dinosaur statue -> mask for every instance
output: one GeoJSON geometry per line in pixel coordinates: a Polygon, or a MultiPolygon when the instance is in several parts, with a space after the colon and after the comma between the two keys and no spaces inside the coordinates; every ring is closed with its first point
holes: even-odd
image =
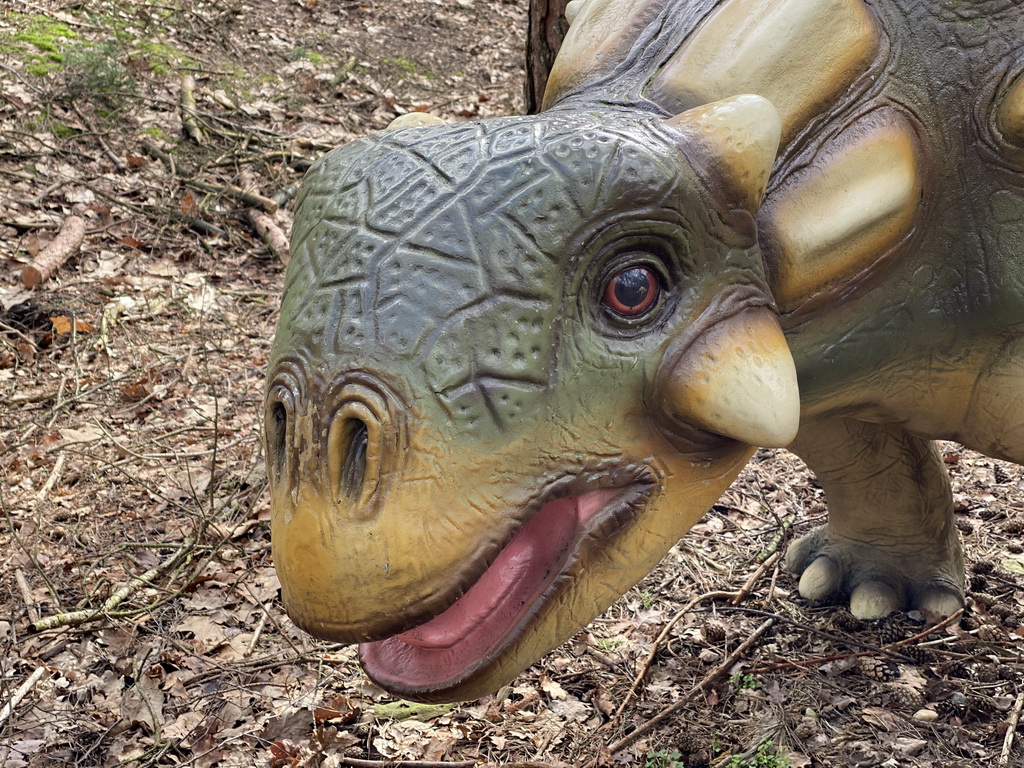
{"type": "Polygon", "coordinates": [[[828,494],[829,523],[791,545],[787,558],[809,600],[842,596],[861,618],[912,607],[947,615],[964,603],[963,566],[948,478],[932,439],[950,439],[997,458],[1024,463],[1024,15],[1017,0],[574,0],[566,10],[571,26],[551,73],[541,114],[449,124],[418,114],[325,155],[307,174],[294,222],[293,251],[266,386],[266,439],[273,508],[273,552],[288,612],[299,626],[319,637],[361,644],[360,660],[372,679],[404,698],[424,700],[473,699],[494,690],[591,620],[646,574],[719,497],[758,446],[790,448],[807,462],[828,494]]]}

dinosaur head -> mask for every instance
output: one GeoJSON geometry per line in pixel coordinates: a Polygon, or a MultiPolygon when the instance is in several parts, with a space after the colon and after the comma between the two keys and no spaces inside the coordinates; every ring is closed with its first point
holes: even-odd
{"type": "Polygon", "coordinates": [[[362,139],[327,155],[307,174],[293,230],[293,253],[266,387],[266,436],[273,509],[273,551],[287,610],[298,625],[323,639],[361,643],[361,661],[373,680],[407,699],[466,700],[494,690],[596,616],[647,573],[729,484],[757,445],[785,445],[795,433],[799,409],[794,369],[764,281],[754,222],[779,136],[772,106],[759,97],[740,97],[665,120],[610,111],[562,112],[468,124],[410,126],[362,139]]]}

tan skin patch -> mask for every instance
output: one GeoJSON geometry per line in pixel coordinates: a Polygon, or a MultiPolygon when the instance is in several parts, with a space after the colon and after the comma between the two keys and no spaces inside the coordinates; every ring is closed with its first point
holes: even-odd
{"type": "Polygon", "coordinates": [[[1006,139],[1017,146],[1024,147],[1024,73],[1020,73],[1003,97],[999,105],[997,115],[997,124],[1000,131],[1006,139]]]}
{"type": "Polygon", "coordinates": [[[812,3],[805,0],[731,0],[714,13],[677,52],[650,85],[648,96],[670,109],[683,109],[740,93],[754,93],[765,97],[777,107],[782,119],[782,138],[784,146],[814,115],[818,114],[865,72],[877,54],[880,36],[873,15],[861,0],[830,0],[812,3]]]}
{"type": "Polygon", "coordinates": [[[812,166],[790,177],[781,188],[770,195],[761,214],[767,258],[775,263],[777,282],[773,291],[782,311],[789,311],[818,291],[858,273],[888,251],[907,235],[914,221],[921,194],[921,183],[915,133],[901,116],[890,109],[871,114],[844,131],[818,153],[812,166]]]}
{"type": "Polygon", "coordinates": [[[636,38],[637,29],[643,27],[642,20],[647,12],[656,11],[664,4],[664,0],[591,0],[576,8],[571,26],[563,42],[549,76],[544,98],[544,109],[548,108],[569,90],[594,77],[596,72],[607,71],[626,54],[636,38]]]}

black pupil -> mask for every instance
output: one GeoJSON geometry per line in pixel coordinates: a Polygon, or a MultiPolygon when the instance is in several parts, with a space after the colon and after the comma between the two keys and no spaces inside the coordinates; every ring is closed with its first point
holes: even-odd
{"type": "Polygon", "coordinates": [[[626,307],[632,308],[641,305],[647,297],[650,290],[650,283],[648,270],[641,268],[631,268],[619,274],[615,280],[614,293],[616,300],[626,307]]]}

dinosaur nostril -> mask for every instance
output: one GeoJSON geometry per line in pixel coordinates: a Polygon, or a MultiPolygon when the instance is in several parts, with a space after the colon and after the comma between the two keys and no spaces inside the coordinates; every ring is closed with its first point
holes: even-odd
{"type": "Polygon", "coordinates": [[[287,444],[288,416],[286,406],[281,402],[276,400],[271,407],[269,416],[267,448],[270,454],[270,461],[275,473],[275,480],[280,480],[283,472],[287,454],[287,444]]]}
{"type": "Polygon", "coordinates": [[[361,496],[366,475],[366,466],[368,443],[368,429],[365,423],[358,419],[348,419],[344,425],[341,443],[343,447],[343,460],[341,468],[340,489],[343,493],[356,500],[361,496]]]}

